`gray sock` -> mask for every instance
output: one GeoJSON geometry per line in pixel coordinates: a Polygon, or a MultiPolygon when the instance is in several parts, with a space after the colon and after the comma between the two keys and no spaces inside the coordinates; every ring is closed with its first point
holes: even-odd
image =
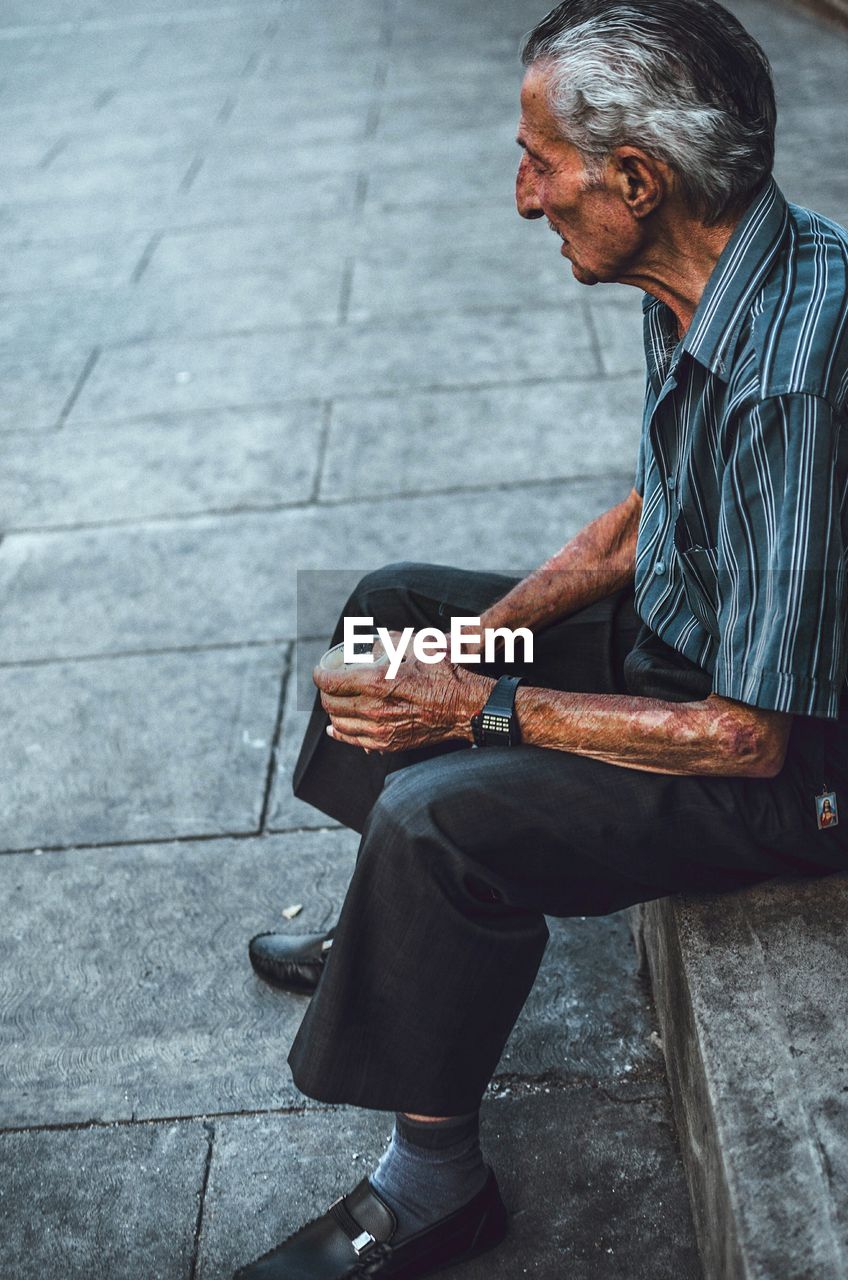
{"type": "Polygon", "coordinates": [[[396,1241],[429,1226],[468,1203],[482,1188],[488,1175],[479,1144],[479,1112],[434,1122],[413,1121],[397,1113],[391,1142],[370,1179],[373,1186],[399,1219],[396,1241]]]}

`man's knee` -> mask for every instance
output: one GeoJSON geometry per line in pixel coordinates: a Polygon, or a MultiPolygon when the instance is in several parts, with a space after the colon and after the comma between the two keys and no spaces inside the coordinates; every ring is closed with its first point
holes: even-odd
{"type": "Polygon", "coordinates": [[[447,857],[463,862],[475,856],[475,842],[471,837],[475,824],[468,821],[468,810],[474,800],[463,780],[462,758],[465,752],[458,752],[412,764],[388,774],[369,818],[367,843],[379,848],[396,850],[389,857],[398,856],[401,849],[407,851],[418,867],[442,865],[447,857]]]}
{"type": "Polygon", "coordinates": [[[396,594],[415,589],[424,579],[432,579],[432,566],[424,562],[400,560],[388,563],[363,575],[351,596],[351,600],[358,600],[381,594],[396,594]]]}
{"type": "Polygon", "coordinates": [[[428,761],[421,764],[412,764],[388,774],[372,809],[368,825],[383,837],[407,839],[416,837],[426,832],[431,824],[432,809],[435,798],[435,790],[425,767],[428,761]]]}

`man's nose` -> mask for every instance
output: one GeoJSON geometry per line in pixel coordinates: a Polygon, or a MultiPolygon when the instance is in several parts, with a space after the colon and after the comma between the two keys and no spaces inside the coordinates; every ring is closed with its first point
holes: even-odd
{"type": "Polygon", "coordinates": [[[516,205],[519,213],[523,218],[532,219],[543,217],[544,213],[536,192],[534,178],[527,156],[522,154],[516,178],[516,205]]]}

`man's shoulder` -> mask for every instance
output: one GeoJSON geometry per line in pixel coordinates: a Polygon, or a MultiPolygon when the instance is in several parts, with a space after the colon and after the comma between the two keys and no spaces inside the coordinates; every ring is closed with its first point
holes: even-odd
{"type": "Polygon", "coordinates": [[[761,397],[798,393],[821,396],[841,408],[848,392],[848,230],[823,215],[797,205],[788,204],[789,220],[784,247],[752,305],[748,336],[757,367],[758,392],[761,397]]]}

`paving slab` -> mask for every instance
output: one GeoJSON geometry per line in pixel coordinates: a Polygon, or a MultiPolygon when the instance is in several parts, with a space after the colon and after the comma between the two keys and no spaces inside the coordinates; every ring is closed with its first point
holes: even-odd
{"type": "Polygon", "coordinates": [[[848,1271],[848,1147],[844,1120],[848,1077],[844,1049],[848,1004],[848,965],[844,944],[848,873],[776,880],[737,893],[676,896],[636,908],[632,917],[650,966],[705,1272],[745,1280],[808,1280],[837,1280],[848,1271]]]}
{"type": "MultiPolygon", "coordinates": [[[[198,190],[221,174],[229,181],[239,181],[248,185],[280,181],[282,176],[325,170],[376,171],[383,168],[391,172],[410,161],[409,137],[389,135],[376,140],[367,137],[359,142],[341,138],[303,145],[296,130],[292,138],[282,132],[255,139],[253,145],[235,147],[225,132],[211,139],[206,151],[207,162],[197,180],[198,190]]],[[[517,118],[508,124],[486,130],[475,127],[454,130],[448,137],[439,129],[420,133],[416,141],[415,155],[417,163],[436,172],[441,171],[446,181],[454,171],[466,167],[475,169],[499,159],[513,182],[518,153],[514,140],[517,118]]],[[[509,182],[504,191],[511,192],[509,182]]],[[[368,76],[372,74],[369,61],[368,76]]]]}
{"type": "Polygon", "coordinates": [[[425,493],[429,490],[499,486],[507,474],[511,482],[609,474],[611,457],[623,473],[638,451],[644,395],[644,377],[642,373],[617,379],[580,379],[518,387],[407,395],[401,411],[394,400],[383,399],[339,402],[333,406],[320,492],[323,499],[342,499],[380,493],[425,493]]]}
{"type": "Polygon", "coordinates": [[[79,281],[87,287],[122,283],[128,279],[149,238],[142,234],[123,236],[120,241],[99,239],[6,242],[0,264],[0,292],[10,295],[29,292],[40,292],[48,280],[52,288],[72,286],[79,281]]]}
{"type": "MultiPolygon", "coordinates": [[[[45,288],[17,295],[0,309],[0,348],[8,353],[8,359],[24,360],[38,369],[47,365],[50,359],[56,360],[56,353],[68,347],[68,334],[84,335],[89,351],[105,342],[115,333],[122,335],[127,310],[121,304],[130,294],[129,286],[119,287],[81,286],[45,288]]],[[[0,247],[18,237],[16,231],[7,235],[0,229],[0,247]]],[[[74,357],[78,356],[80,348],[75,344],[73,348],[74,357]]]]}
{"type": "MultiPolygon", "coordinates": [[[[482,1142],[496,1169],[511,1220],[511,1233],[497,1251],[451,1271],[460,1280],[487,1280],[493,1276],[533,1275],[547,1278],[566,1274],[576,1280],[649,1280],[666,1275],[698,1280],[700,1273],[672,1133],[657,1101],[623,1094],[616,1102],[599,1090],[583,1087],[483,1105],[482,1142]],[[547,1135],[541,1150],[539,1134],[547,1135]]],[[[338,1110],[301,1116],[217,1120],[200,1246],[198,1276],[205,1280],[225,1280],[237,1266],[265,1251],[354,1185],[375,1163],[390,1132],[390,1116],[338,1110]]]]}
{"type": "Polygon", "coordinates": [[[0,345],[0,378],[4,387],[4,395],[0,413],[0,433],[50,430],[58,424],[64,408],[68,405],[92,355],[92,345],[65,337],[46,350],[42,348],[21,348],[14,344],[0,345]]]}
{"type": "MultiPolygon", "coordinates": [[[[0,204],[0,232],[5,240],[22,239],[37,233],[42,239],[57,239],[91,235],[113,235],[117,225],[132,232],[141,229],[151,233],[162,228],[163,221],[168,221],[166,210],[181,194],[175,191],[170,196],[136,187],[116,193],[101,193],[95,198],[68,196],[62,187],[49,202],[37,199],[33,201],[1,199],[0,204]]],[[[206,209],[205,221],[213,220],[206,209]]]]}
{"type": "Polygon", "coordinates": [[[236,263],[230,264],[213,256],[198,259],[191,275],[158,269],[144,276],[137,288],[125,292],[126,307],[107,336],[107,341],[140,341],[170,336],[176,339],[276,331],[301,324],[334,323],[338,318],[346,283],[347,264],[340,244],[326,245],[317,257],[305,259],[302,265],[281,265],[277,271],[255,269],[252,274],[240,274],[236,263]]]}
{"type": "Polygon", "coordinates": [[[201,841],[17,855],[0,858],[3,898],[14,914],[1,944],[4,962],[0,1115],[4,1127],[169,1117],[290,1107],[303,1101],[292,1083],[285,1057],[307,1005],[303,997],[281,995],[257,979],[248,963],[247,941],[256,932],[273,928],[306,931],[328,927],[336,917],[351,870],[356,843],[351,832],[337,831],[268,839],[201,841]],[[304,910],[293,929],[281,915],[283,908],[300,903],[304,910]],[[45,967],[43,950],[48,939],[53,962],[45,967]]]}
{"type": "Polygon", "coordinates": [[[259,96],[242,93],[235,102],[225,124],[218,129],[217,136],[221,143],[230,146],[240,143],[254,147],[263,136],[278,145],[296,120],[299,140],[318,146],[332,141],[359,142],[367,135],[374,98],[373,83],[365,86],[355,82],[350,87],[328,86],[328,99],[319,103],[310,98],[307,86],[291,86],[293,93],[289,99],[265,93],[259,96]]]}
{"type": "Polygon", "coordinates": [[[593,290],[592,295],[585,303],[597,340],[601,363],[605,374],[609,376],[619,376],[627,374],[645,376],[645,364],[641,291],[625,288],[626,292],[612,297],[605,290],[593,290]]]}
{"type": "MultiPolygon", "coordinates": [[[[0,662],[54,659],[210,644],[266,643],[297,634],[295,573],[280,571],[287,564],[301,570],[366,571],[402,558],[508,571],[514,564],[540,563],[589,520],[623,499],[631,488],[635,462],[629,472],[562,484],[508,488],[499,495],[497,520],[493,521],[491,497],[485,490],[465,495],[460,503],[453,495],[411,498],[170,521],[115,527],[9,534],[0,546],[0,588],[7,606],[0,617],[0,662]]],[[[316,577],[308,635],[331,633],[341,603],[316,577]]]]}
{"type": "Polygon", "coordinates": [[[3,1241],[3,1270],[9,1280],[44,1280],[47,1276],[68,1280],[136,1280],[141,1275],[162,1280],[191,1280],[196,1226],[210,1141],[202,1122],[180,1124],[120,1126],[54,1132],[44,1131],[0,1134],[0,1218],[3,1241]]]}
{"type": "Polygon", "coordinates": [[[554,325],[547,314],[489,311],[431,317],[410,317],[402,324],[330,326],[203,340],[138,343],[106,350],[83,388],[69,419],[132,417],[145,414],[301,399],[312,396],[330,397],[451,386],[566,377],[578,358],[585,373],[594,367],[591,339],[581,315],[565,310],[554,325]]]}
{"type": "Polygon", "coordinates": [[[276,408],[177,415],[134,424],[123,424],[111,430],[79,428],[36,436],[9,436],[4,449],[5,466],[0,474],[0,505],[7,534],[17,528],[42,528],[140,520],[158,517],[244,510],[308,501],[316,482],[324,409],[313,401],[276,408]]]}
{"type": "MultiPolygon", "coordinates": [[[[255,933],[270,929],[295,934],[328,928],[337,917],[353,869],[357,836],[338,829],[243,839],[191,841],[3,856],[0,871],[10,922],[0,945],[4,983],[1,1021],[0,1122],[4,1127],[265,1110],[304,1104],[284,1060],[305,1009],[304,998],[277,993],[256,978],[247,961],[246,942],[255,933]],[[292,925],[282,918],[282,910],[299,903],[304,909],[292,925]],[[44,969],[45,940],[56,962],[44,969]]],[[[652,1039],[651,1003],[639,978],[626,916],[550,922],[551,936],[536,985],[504,1051],[494,1086],[502,1097],[521,1090],[519,1077],[543,1077],[545,1081],[604,1080],[615,1091],[631,1084],[646,1097],[662,1094],[661,1057],[652,1039]]]]}
{"type": "Polygon", "coordinates": [[[177,159],[172,158],[146,165],[142,173],[134,164],[117,161],[82,165],[60,173],[52,170],[18,171],[10,172],[4,180],[4,198],[10,201],[30,203],[45,203],[57,198],[87,199],[91,198],[124,199],[143,186],[149,197],[166,197],[176,191],[184,175],[186,165],[177,159]]]}
{"type": "Polygon", "coordinates": [[[126,657],[103,661],[0,668],[0,706],[5,727],[0,760],[0,850],[251,831],[259,828],[285,656],[272,647],[126,657]]]}
{"type": "MultiPolygon", "coordinates": [[[[559,254],[559,242],[543,223],[526,222],[504,198],[488,207],[480,201],[475,207],[381,211],[367,210],[360,233],[361,245],[353,271],[349,315],[354,322],[393,313],[440,312],[460,308],[516,306],[528,311],[549,306],[566,311],[585,292],[572,275],[570,265],[559,254]]],[[[516,164],[515,148],[507,153],[510,165],[516,164]]]]}
{"type": "MultiPolygon", "coordinates": [[[[146,270],[140,255],[136,262],[144,272],[139,283],[131,283],[129,270],[123,284],[107,288],[44,290],[15,297],[14,304],[0,314],[0,341],[15,345],[35,362],[69,332],[84,333],[93,346],[167,338],[189,338],[273,331],[303,323],[334,322],[338,319],[346,265],[340,252],[334,262],[329,252],[326,263],[274,274],[256,271],[251,274],[228,274],[222,263],[208,259],[198,260],[195,274],[188,275],[146,270]],[[311,288],[318,282],[322,286],[316,294],[311,288]]],[[[144,236],[145,248],[156,243],[147,231],[144,236]]]]}
{"type": "MultiPolygon", "coordinates": [[[[196,178],[188,190],[182,192],[168,224],[173,227],[269,223],[279,216],[309,218],[317,212],[322,216],[346,215],[356,203],[359,174],[354,168],[343,171],[317,169],[297,175],[296,181],[286,181],[284,171],[274,180],[250,188],[238,180],[228,181],[226,173],[219,169],[212,179],[200,185],[196,178]]],[[[204,172],[202,166],[197,177],[204,172]]]]}
{"type": "Polygon", "coordinates": [[[473,166],[448,162],[439,164],[407,162],[387,171],[378,168],[368,175],[367,202],[385,210],[446,206],[456,208],[479,202],[491,205],[499,202],[511,205],[514,200],[514,190],[517,165],[517,151],[500,146],[486,154],[478,155],[473,166]]]}
{"type": "Polygon", "coordinates": [[[181,299],[188,288],[195,302],[191,309],[180,303],[182,330],[188,335],[199,331],[252,330],[300,321],[335,320],[339,313],[343,283],[346,278],[351,227],[349,219],[313,219],[293,230],[290,218],[288,226],[220,228],[176,234],[166,233],[156,247],[145,270],[142,310],[151,313],[151,304],[161,311],[163,300],[176,293],[181,299]],[[248,277],[234,282],[232,276],[248,277]],[[212,316],[203,313],[211,307],[212,316]]]}

